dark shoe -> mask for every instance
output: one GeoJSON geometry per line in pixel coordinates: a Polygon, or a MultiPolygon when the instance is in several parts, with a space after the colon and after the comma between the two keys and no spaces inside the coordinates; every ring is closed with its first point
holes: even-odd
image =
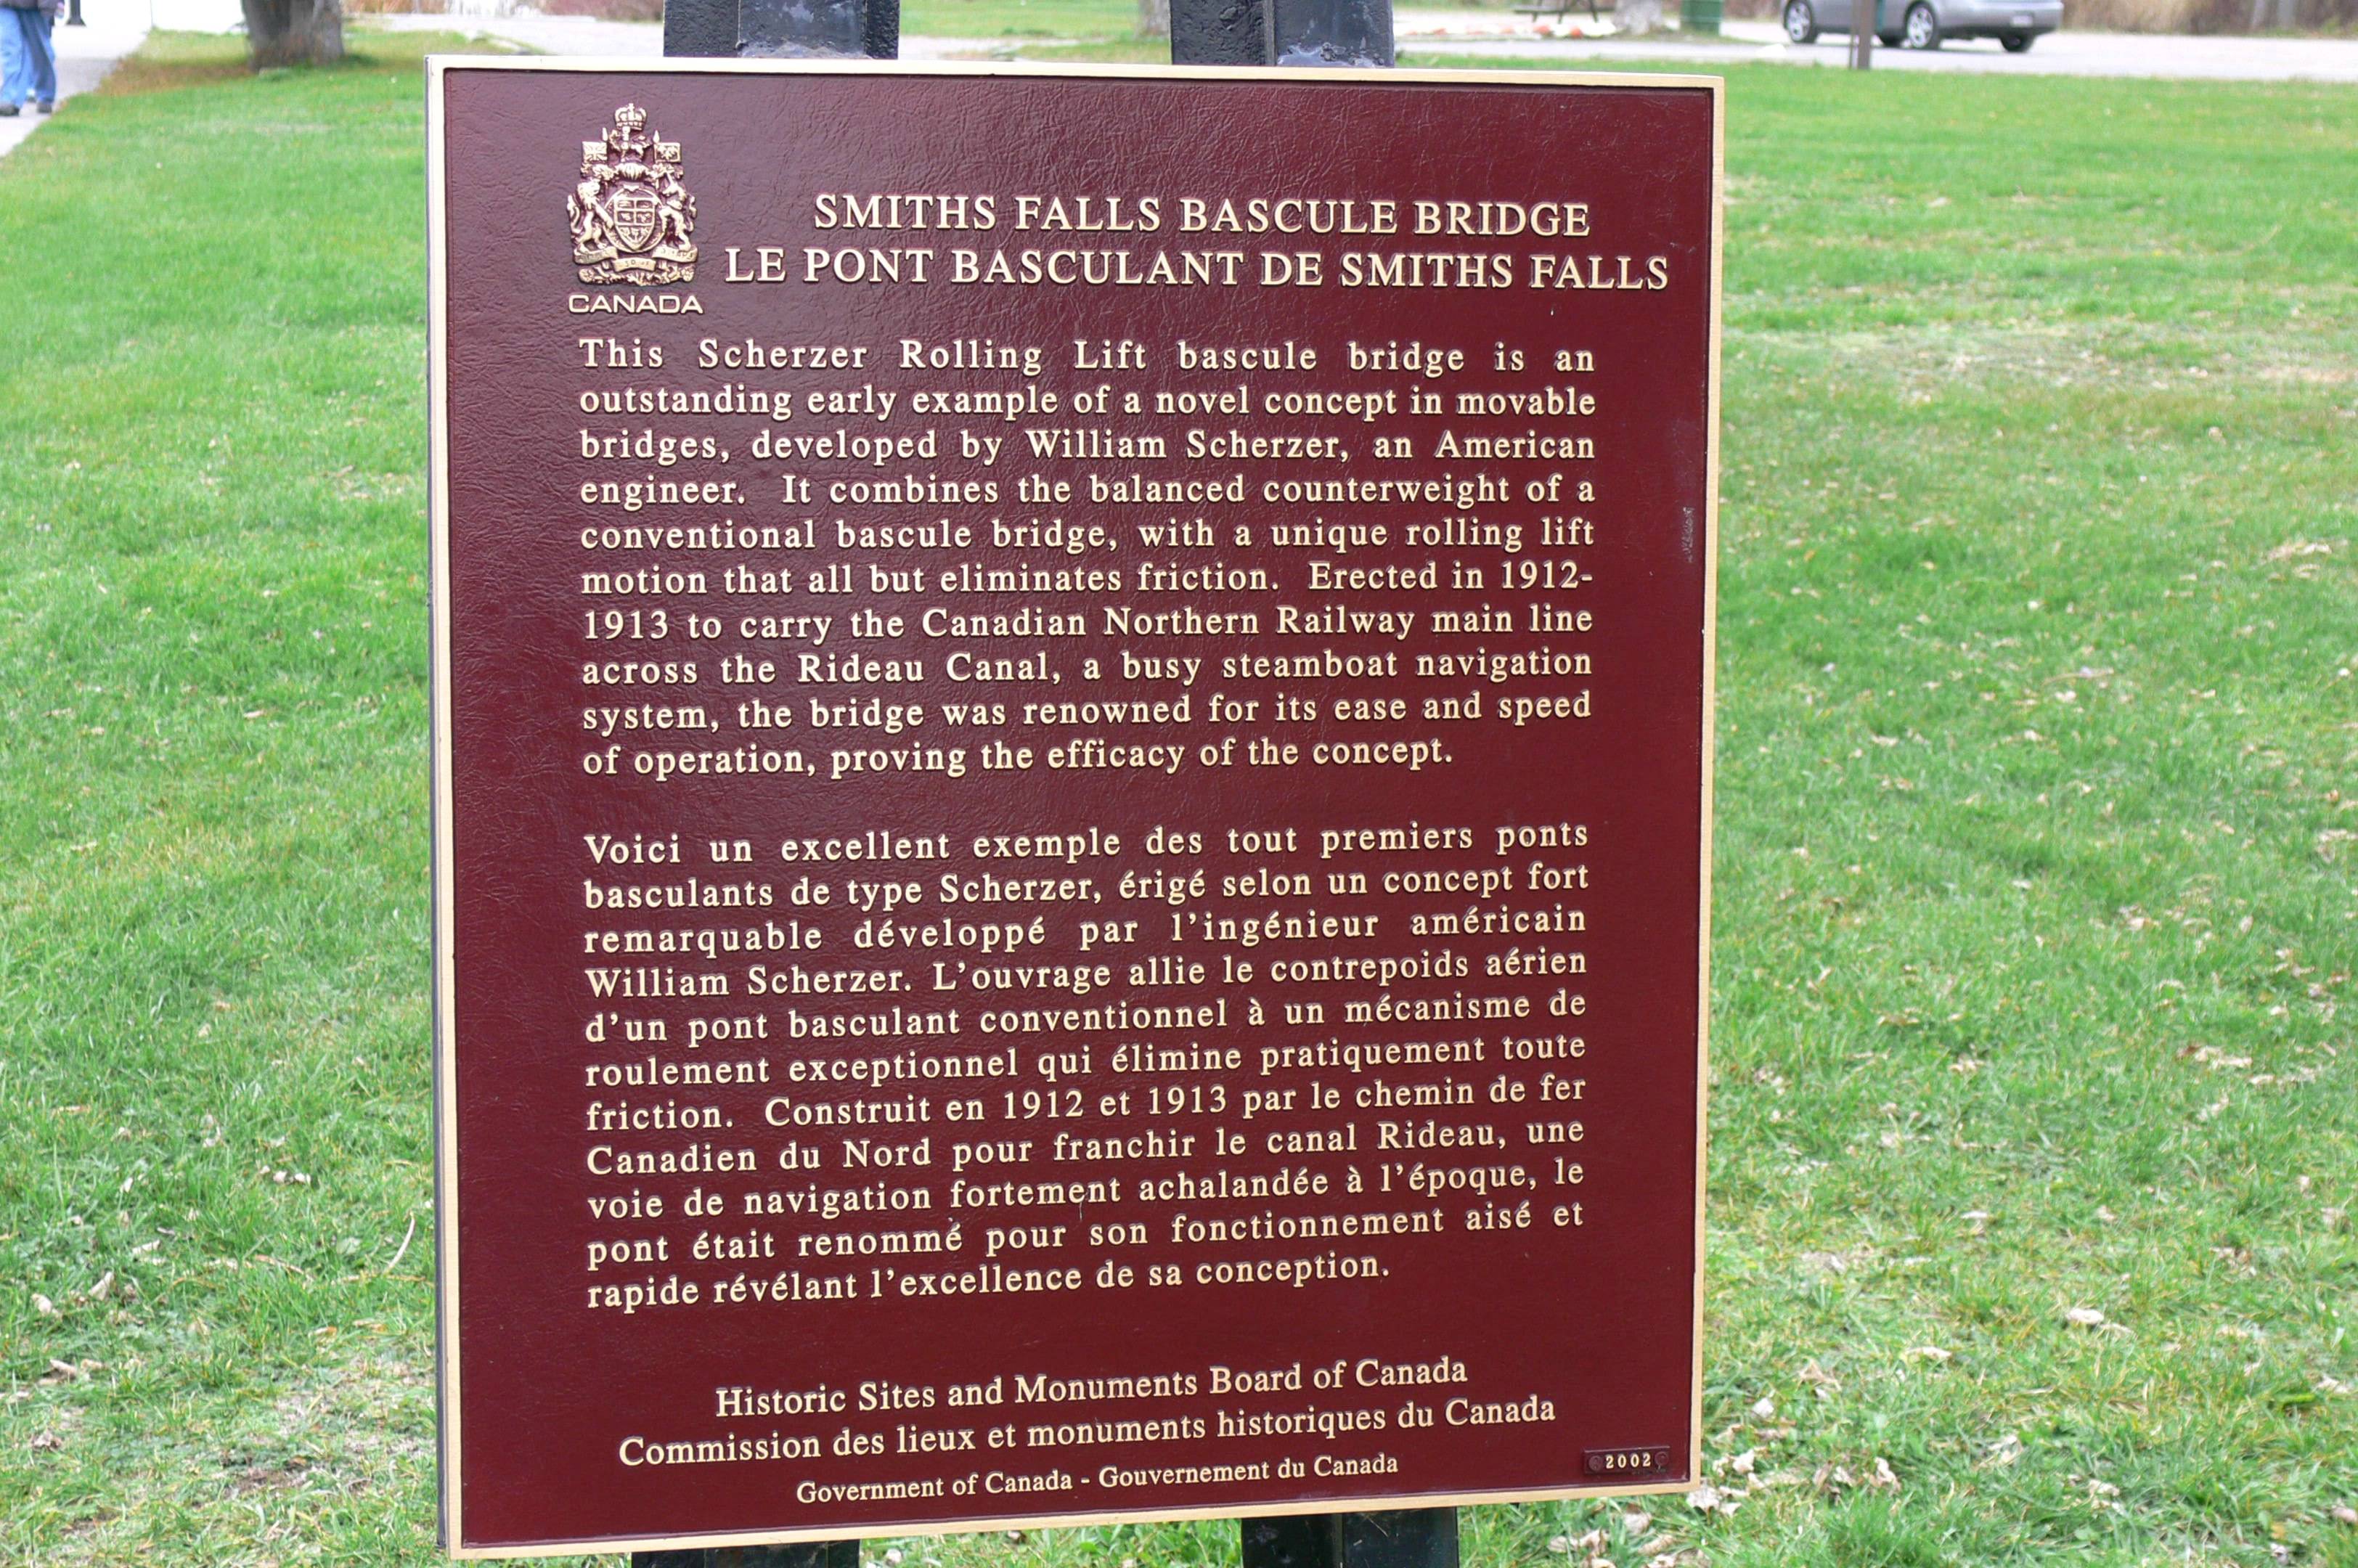
{"type": "Polygon", "coordinates": [[[47,114],[54,113],[56,106],[54,101],[42,101],[37,105],[38,114],[47,114]]]}
{"type": "Polygon", "coordinates": [[[17,115],[20,112],[20,107],[16,103],[0,103],[0,117],[17,115]]]}

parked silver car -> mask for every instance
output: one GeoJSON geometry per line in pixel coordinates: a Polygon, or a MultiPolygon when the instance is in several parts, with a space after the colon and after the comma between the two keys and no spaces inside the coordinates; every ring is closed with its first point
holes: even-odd
{"type": "Polygon", "coordinates": [[[1787,0],[1782,14],[1784,31],[1796,45],[1812,42],[1823,32],[1848,33],[1854,30],[1854,6],[1877,5],[1877,33],[1883,44],[1919,49],[1937,49],[1945,39],[1955,38],[1996,38],[2007,52],[2026,52],[2039,35],[2058,29],[2061,19],[2062,0],[1787,0]]]}

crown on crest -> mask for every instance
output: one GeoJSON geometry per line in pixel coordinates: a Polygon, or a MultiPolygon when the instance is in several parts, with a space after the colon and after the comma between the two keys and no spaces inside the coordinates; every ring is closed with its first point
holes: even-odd
{"type": "Polygon", "coordinates": [[[647,112],[636,103],[627,103],[615,110],[612,124],[606,130],[600,141],[583,143],[585,166],[606,158],[620,161],[647,158],[651,154],[655,162],[676,164],[681,157],[678,143],[653,143],[647,132],[647,112]]]}

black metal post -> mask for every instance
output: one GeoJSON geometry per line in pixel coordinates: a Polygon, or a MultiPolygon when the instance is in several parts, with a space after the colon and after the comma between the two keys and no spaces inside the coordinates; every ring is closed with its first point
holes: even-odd
{"type": "Polygon", "coordinates": [[[737,21],[737,0],[667,0],[663,12],[664,54],[668,57],[732,57],[736,54],[737,21]]]}
{"type": "Polygon", "coordinates": [[[632,1559],[633,1568],[860,1568],[859,1546],[855,1541],[780,1545],[708,1548],[635,1553],[632,1559]]]}
{"type": "MultiPolygon", "coordinates": [[[[666,0],[664,12],[664,54],[668,57],[730,58],[743,56],[897,56],[899,0],[666,0]]],[[[860,1568],[858,1541],[689,1549],[632,1553],[630,1568],[860,1568]]]]}
{"type": "MultiPolygon", "coordinates": [[[[667,0],[664,14],[664,54],[674,57],[812,56],[897,57],[900,0],[667,0]]],[[[860,1568],[859,1541],[853,1541],[691,1549],[633,1553],[631,1568],[860,1568]]]]}
{"type": "MultiPolygon", "coordinates": [[[[1247,66],[1393,66],[1396,57],[1391,0],[1170,0],[1172,58],[1174,64],[1247,66]]],[[[1456,1511],[1443,1509],[1253,1518],[1242,1520],[1243,1568],[1458,1568],[1456,1511]]]]}
{"type": "Polygon", "coordinates": [[[1289,67],[1333,65],[1390,68],[1395,62],[1391,0],[1265,0],[1272,8],[1270,64],[1289,67]]]}
{"type": "Polygon", "coordinates": [[[1247,1519],[1242,1523],[1242,1568],[1458,1568],[1457,1515],[1453,1508],[1247,1519]]]}
{"type": "Polygon", "coordinates": [[[899,0],[667,0],[664,16],[665,55],[678,57],[897,58],[900,27],[899,0]]]}
{"type": "Polygon", "coordinates": [[[1177,64],[1390,67],[1395,59],[1391,0],[1171,0],[1172,59],[1177,64]]]}
{"type": "MultiPolygon", "coordinates": [[[[1177,64],[1391,67],[1395,60],[1391,0],[1171,0],[1172,59],[1177,64]]],[[[843,55],[897,58],[899,0],[666,0],[664,52],[670,56],[843,55]]],[[[1442,1509],[1246,1519],[1242,1523],[1243,1568],[1458,1568],[1456,1513],[1442,1509]]],[[[857,1541],[780,1546],[703,1549],[633,1554],[632,1568],[860,1568],[857,1541]]]]}
{"type": "Polygon", "coordinates": [[[1246,66],[1267,64],[1265,0],[1172,0],[1170,14],[1171,55],[1174,64],[1246,66]]]}
{"type": "MultiPolygon", "coordinates": [[[[1172,58],[1174,64],[1247,66],[1393,66],[1396,57],[1391,0],[1171,0],[1172,58]]],[[[1242,1568],[1458,1568],[1456,1511],[1444,1509],[1250,1518],[1242,1520],[1242,1568]]]]}
{"type": "MultiPolygon", "coordinates": [[[[667,0],[664,17],[665,55],[689,57],[783,56],[863,56],[895,59],[898,46],[898,0],[667,0]]],[[[860,1568],[859,1541],[848,1541],[673,1550],[632,1553],[630,1568],[860,1568]]]]}
{"type": "Polygon", "coordinates": [[[81,10],[81,0],[70,0],[68,16],[65,20],[65,25],[71,27],[86,26],[81,10]]]}

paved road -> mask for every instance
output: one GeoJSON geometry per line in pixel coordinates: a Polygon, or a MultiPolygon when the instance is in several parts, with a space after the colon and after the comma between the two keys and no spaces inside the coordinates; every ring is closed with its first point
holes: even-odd
{"type": "MultiPolygon", "coordinates": [[[[1934,52],[1877,49],[1875,69],[2146,78],[2358,82],[2358,41],[2344,39],[2166,36],[2066,31],[2041,37],[2027,55],[2006,55],[1995,39],[1951,42],[1934,52]]],[[[1485,58],[1663,59],[1700,65],[1757,59],[1804,66],[1845,66],[1848,38],[1829,36],[1810,46],[1790,46],[1772,23],[1735,21],[1727,25],[1728,42],[1714,46],[1674,39],[1529,39],[1422,36],[1403,25],[1400,47],[1422,53],[1485,58]]]]}

